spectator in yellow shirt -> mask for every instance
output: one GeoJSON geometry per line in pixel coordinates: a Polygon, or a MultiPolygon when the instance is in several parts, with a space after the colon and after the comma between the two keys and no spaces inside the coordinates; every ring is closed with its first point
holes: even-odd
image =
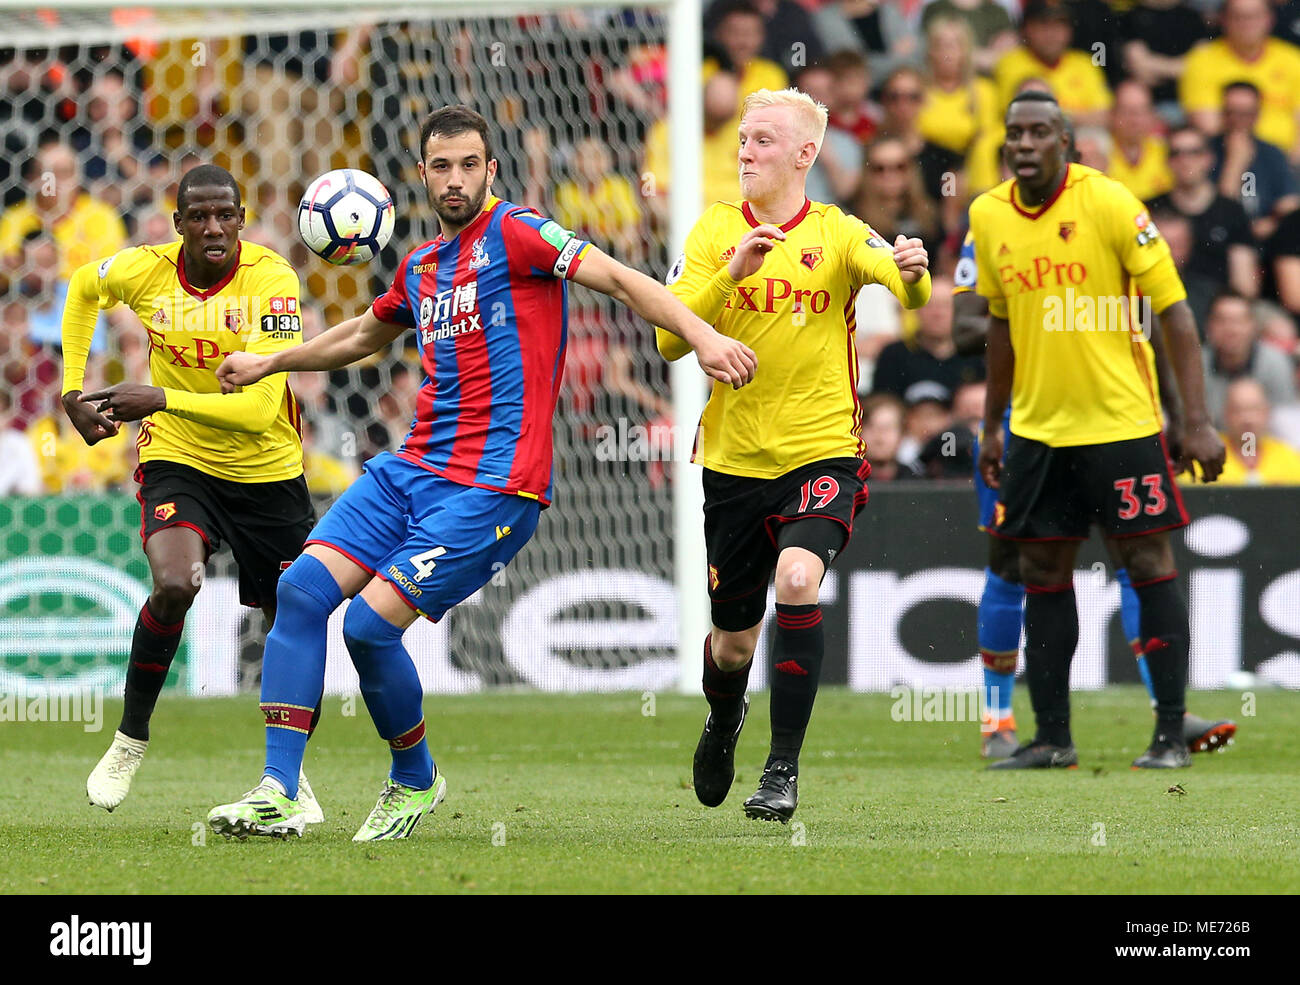
{"type": "Polygon", "coordinates": [[[591,137],[577,141],[573,150],[573,179],[559,183],[554,192],[555,208],[551,216],[565,228],[576,231],[585,239],[602,243],[625,263],[636,263],[644,252],[641,231],[642,214],[637,192],[626,177],[616,173],[607,144],[591,137]]]}
{"type": "Polygon", "coordinates": [[[315,426],[309,417],[304,416],[301,421],[301,435],[303,450],[303,467],[310,494],[320,496],[337,496],[342,494],[360,474],[355,465],[318,447],[316,443],[315,426]]]}
{"type": "Polygon", "coordinates": [[[1105,125],[1112,99],[1104,74],[1088,54],[1069,49],[1074,35],[1069,7],[1061,0],[1028,0],[1025,6],[1022,27],[1022,45],[1006,53],[997,63],[994,73],[1002,109],[1011,101],[1021,83],[1030,78],[1041,78],[1047,83],[1062,108],[1072,119],[1076,126],[1105,125]]]}
{"type": "Polygon", "coordinates": [[[714,19],[713,38],[721,48],[731,66],[723,65],[720,59],[713,57],[705,59],[703,68],[705,80],[722,68],[730,67],[737,75],[739,86],[736,104],[733,111],[734,122],[733,131],[739,128],[743,100],[749,94],[763,88],[778,91],[788,87],[787,73],[780,65],[760,56],[766,40],[766,23],[760,11],[748,0],[719,0],[709,11],[709,16],[714,19]]]}
{"type": "MultiPolygon", "coordinates": [[[[710,76],[704,86],[703,101],[704,133],[701,146],[703,177],[703,206],[719,201],[737,201],[740,197],[738,153],[739,149],[738,124],[734,120],[734,107],[738,89],[736,76],[728,71],[719,71],[710,76]]],[[[646,139],[646,152],[642,175],[642,191],[661,228],[666,219],[670,181],[668,123],[665,117],[651,126],[646,139]]]]}
{"type": "Polygon", "coordinates": [[[51,494],[82,492],[103,492],[109,489],[123,487],[130,476],[135,459],[134,431],[124,427],[119,434],[105,439],[92,446],[87,446],[59,405],[57,395],[49,413],[35,420],[28,426],[27,433],[39,464],[45,490],[51,494]]]}
{"type": "Polygon", "coordinates": [[[1300,111],[1300,48],[1270,36],[1274,19],[1267,0],[1226,0],[1222,13],[1223,37],[1200,44],[1187,56],[1179,87],[1179,99],[1192,124],[1204,132],[1214,134],[1222,129],[1223,90],[1230,82],[1249,81],[1261,92],[1262,104],[1256,136],[1281,148],[1294,163],[1300,162],[1297,116],[1300,111]]]}
{"type": "Polygon", "coordinates": [[[12,274],[21,264],[23,242],[32,232],[49,231],[59,248],[59,277],[66,282],[75,270],[86,263],[113,255],[126,244],[126,230],[118,212],[85,192],[76,155],[65,142],[53,140],[41,144],[29,174],[30,195],[28,199],[0,213],[0,261],[6,273],[12,274]]]}
{"type": "Polygon", "coordinates": [[[1218,480],[1222,485],[1300,485],[1300,453],[1268,433],[1271,410],[1267,395],[1261,382],[1249,377],[1242,377],[1228,385],[1224,413],[1225,432],[1222,436],[1227,450],[1225,466],[1218,480]]]}
{"type": "Polygon", "coordinates": [[[1165,141],[1159,137],[1159,122],[1153,110],[1150,90],[1140,82],[1128,79],[1116,87],[1114,104],[1110,116],[1112,146],[1106,174],[1123,184],[1142,201],[1148,201],[1168,192],[1173,188],[1174,180],[1168,164],[1165,141]]]}
{"type": "Polygon", "coordinates": [[[918,128],[926,141],[961,155],[966,159],[965,173],[968,194],[953,197],[961,201],[989,189],[1000,180],[998,166],[1002,131],[996,89],[992,81],[975,75],[973,31],[969,23],[956,17],[935,17],[930,20],[927,32],[927,67],[925,83],[925,100],[918,119],[918,128]]]}

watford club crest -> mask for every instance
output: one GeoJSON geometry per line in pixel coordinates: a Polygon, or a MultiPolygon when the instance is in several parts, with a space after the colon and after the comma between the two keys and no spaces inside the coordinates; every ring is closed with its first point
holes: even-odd
{"type": "Polygon", "coordinates": [[[1076,224],[1071,220],[1066,222],[1061,222],[1059,226],[1059,235],[1062,240],[1068,244],[1075,233],[1076,224]]]}
{"type": "Polygon", "coordinates": [[[174,502],[161,504],[155,508],[155,515],[156,520],[165,521],[169,520],[174,516],[177,511],[174,502]]]}
{"type": "Polygon", "coordinates": [[[224,317],[226,330],[237,334],[241,332],[244,323],[242,310],[236,308],[231,308],[226,311],[224,317]]]}
{"type": "Polygon", "coordinates": [[[801,261],[810,271],[816,269],[822,263],[822,246],[802,249],[801,261]]]}
{"type": "Polygon", "coordinates": [[[712,565],[709,565],[709,584],[711,590],[716,590],[720,583],[720,578],[716,566],[712,565]]]}

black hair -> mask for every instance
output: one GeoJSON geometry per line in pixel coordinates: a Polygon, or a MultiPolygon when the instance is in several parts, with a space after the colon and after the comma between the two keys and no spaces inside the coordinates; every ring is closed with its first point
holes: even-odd
{"type": "Polygon", "coordinates": [[[184,211],[184,203],[188,192],[197,187],[223,187],[231,190],[236,208],[241,207],[241,194],[234,176],[225,168],[211,164],[201,164],[188,171],[181,177],[177,193],[176,211],[184,211]]]}
{"type": "Polygon", "coordinates": [[[1221,95],[1221,99],[1231,92],[1235,90],[1239,91],[1243,90],[1248,91],[1253,94],[1258,104],[1262,99],[1262,95],[1260,89],[1254,84],[1245,80],[1239,80],[1228,83],[1223,89],[1221,95]]]}
{"type": "Polygon", "coordinates": [[[1058,101],[1052,94],[1036,90],[1028,90],[1014,96],[1008,104],[1006,112],[1008,116],[1012,108],[1018,103],[1024,102],[1029,103],[1040,103],[1047,104],[1056,108],[1062,119],[1062,128],[1064,132],[1070,132],[1070,126],[1058,101]]]}
{"type": "Polygon", "coordinates": [[[1059,103],[1055,96],[1050,93],[1037,90],[1028,90],[1015,95],[1009,103],[1007,108],[1021,101],[1050,103],[1060,108],[1059,103]]]}
{"type": "Polygon", "coordinates": [[[723,20],[732,15],[738,13],[756,17],[764,21],[763,15],[751,0],[717,0],[708,9],[707,22],[707,30],[712,32],[723,20]]]}
{"type": "Polygon", "coordinates": [[[456,105],[443,107],[430,113],[421,123],[420,131],[419,154],[420,160],[424,159],[425,149],[430,136],[437,134],[443,136],[456,136],[470,131],[477,132],[483,141],[485,152],[485,161],[491,161],[494,157],[487,119],[468,106],[456,105]]]}

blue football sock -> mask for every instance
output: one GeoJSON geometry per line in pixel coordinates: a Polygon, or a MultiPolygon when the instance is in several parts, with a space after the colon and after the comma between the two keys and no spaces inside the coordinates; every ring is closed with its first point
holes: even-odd
{"type": "Polygon", "coordinates": [[[1025,593],[1023,585],[1006,581],[986,567],[985,583],[978,610],[978,643],[984,664],[985,706],[991,719],[989,731],[997,729],[1000,723],[1012,717],[1012,698],[1022,625],[1022,612],[1025,593]]]}
{"type": "Polygon", "coordinates": [[[362,695],[380,736],[389,743],[393,762],[390,778],[396,782],[415,789],[427,789],[433,784],[434,766],[425,738],[425,724],[422,709],[422,690],[417,671],[401,640],[405,630],[380,617],[362,598],[357,597],[349,607],[344,622],[344,638],[360,680],[362,695]]]}
{"type": "Polygon", "coordinates": [[[342,603],[342,592],[324,564],[311,555],[302,555],[281,575],[277,589],[277,607],[274,626],[268,635],[264,652],[261,697],[261,705],[266,721],[266,774],[279,782],[292,800],[297,798],[298,779],[314,712],[322,696],[326,662],[328,616],[342,603]]]}
{"type": "Polygon", "coordinates": [[[1137,592],[1132,586],[1126,569],[1116,569],[1116,578],[1121,588],[1121,619],[1124,635],[1135,655],[1139,674],[1148,692],[1153,707],[1156,701],[1152,682],[1145,655],[1142,651],[1140,624],[1140,605],[1137,592]]]}

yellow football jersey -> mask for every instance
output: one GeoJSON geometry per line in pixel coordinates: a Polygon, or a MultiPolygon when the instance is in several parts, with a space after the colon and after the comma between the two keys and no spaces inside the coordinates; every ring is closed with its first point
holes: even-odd
{"type": "Polygon", "coordinates": [[[1028,79],[1038,78],[1046,82],[1065,112],[1069,114],[1110,109],[1112,97],[1103,72],[1087,54],[1072,50],[1064,53],[1055,65],[1048,65],[1041,61],[1023,45],[1007,51],[994,66],[994,76],[1002,110],[1009,104],[1019,86],[1028,79]]]}
{"type": "Polygon", "coordinates": [[[1187,296],[1168,250],[1143,205],[1127,188],[1093,169],[1072,163],[1060,188],[1043,205],[1030,209],[1021,202],[1014,178],[978,197],[970,207],[970,229],[974,240],[978,292],[989,299],[991,314],[1008,320],[1015,361],[1012,395],[1012,433],[1054,446],[1115,442],[1157,433],[1162,427],[1152,349],[1142,330],[1157,330],[1144,312],[1158,313],[1187,296]]]}
{"type": "MultiPolygon", "coordinates": [[[[919,307],[929,300],[931,285],[928,273],[915,284],[905,285],[893,258],[893,248],[864,222],[832,205],[806,201],[799,213],[780,227],[788,237],[774,246],[757,272],[737,284],[726,270],[739,239],[759,223],[745,201],[713,204],[697,221],[668,280],[672,292],[719,332],[747,344],[756,354],[759,368],[752,382],[738,390],[716,382],[699,424],[694,461],[714,471],[756,478],[774,478],[812,462],[835,457],[862,457],[861,414],[857,396],[858,359],[856,355],[854,305],[859,288],[868,283],[884,283],[906,307],[919,307]]],[[[676,359],[691,350],[676,336],[657,328],[658,348],[667,359],[676,359]]]]}
{"type": "Polygon", "coordinates": [[[1149,135],[1143,142],[1138,160],[1130,161],[1122,150],[1116,144],[1110,156],[1106,173],[1129,189],[1140,200],[1149,201],[1171,190],[1175,184],[1168,163],[1165,141],[1149,135]]]}
{"type": "Polygon", "coordinates": [[[165,390],[167,409],[142,420],[138,443],[140,461],[162,460],[184,464],[219,478],[240,482],[270,482],[298,477],[303,472],[298,405],[287,384],[287,374],[275,374],[231,394],[222,394],[215,372],[227,354],[238,350],[266,354],[301,343],[298,277],[286,260],[266,247],[242,241],[235,266],[224,281],[205,290],[191,286],[185,275],[181,241],[165,245],[133,247],[78,269],[71,280],[64,316],[64,392],[82,389],[86,356],[97,312],[125,302],[142,321],[149,340],[152,384],[165,390]]]}
{"type": "MultiPolygon", "coordinates": [[[[1226,485],[1300,485],[1300,453],[1281,440],[1265,435],[1258,436],[1257,456],[1253,463],[1253,468],[1248,466],[1239,455],[1236,442],[1227,434],[1220,434],[1227,450],[1224,468],[1216,482],[1226,485]]],[[[1179,480],[1185,484],[1192,484],[1192,476],[1185,475],[1179,480]]]]}
{"type": "Polygon", "coordinates": [[[1249,81],[1261,91],[1260,115],[1255,130],[1256,137],[1276,145],[1289,155],[1297,139],[1296,113],[1300,111],[1300,48],[1276,38],[1268,38],[1261,56],[1248,63],[1235,54],[1223,38],[1199,44],[1187,55],[1179,81],[1179,99],[1184,111],[1221,110],[1223,88],[1235,81],[1249,81]]]}

